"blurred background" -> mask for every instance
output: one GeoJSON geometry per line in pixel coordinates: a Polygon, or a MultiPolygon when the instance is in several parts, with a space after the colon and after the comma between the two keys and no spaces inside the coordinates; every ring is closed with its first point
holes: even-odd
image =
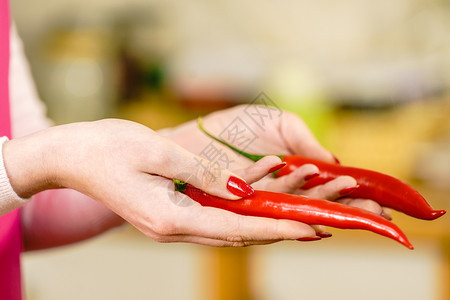
{"type": "MultiPolygon", "coordinates": [[[[297,113],[305,120],[322,143],[345,164],[374,169],[401,178],[414,186],[438,209],[450,210],[450,2],[443,0],[401,0],[281,1],[191,0],[187,1],[129,0],[45,0],[37,1],[15,0],[11,4],[16,25],[23,40],[40,96],[47,105],[49,115],[57,124],[110,117],[130,119],[157,129],[173,126],[215,110],[250,102],[263,91],[278,107],[297,113]]],[[[415,220],[396,213],[393,217],[417,248],[413,251],[406,250],[391,241],[371,234],[330,228],[334,238],[314,243],[283,242],[275,245],[242,249],[215,249],[193,245],[160,245],[146,238],[131,227],[125,227],[88,242],[72,247],[26,254],[24,267],[27,297],[31,300],[52,299],[278,299],[449,299],[450,222],[448,216],[433,222],[415,220]]]]}

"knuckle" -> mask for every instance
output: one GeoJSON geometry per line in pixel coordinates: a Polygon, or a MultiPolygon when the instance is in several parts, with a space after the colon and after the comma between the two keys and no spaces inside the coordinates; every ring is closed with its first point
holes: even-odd
{"type": "Polygon", "coordinates": [[[225,240],[230,243],[230,246],[235,247],[241,247],[248,246],[249,244],[249,238],[243,235],[242,232],[242,228],[243,216],[239,215],[238,216],[236,220],[235,226],[231,226],[231,230],[229,232],[226,236],[225,240]]]}
{"type": "Polygon", "coordinates": [[[216,179],[220,174],[220,172],[217,172],[217,167],[214,163],[207,161],[202,161],[203,165],[195,169],[195,178],[198,183],[199,186],[204,187],[212,185],[216,179]]]}
{"type": "Polygon", "coordinates": [[[293,173],[287,175],[280,178],[283,188],[286,192],[291,192],[299,188],[302,184],[302,175],[297,172],[293,172],[293,173]]]}
{"type": "Polygon", "coordinates": [[[341,184],[346,184],[354,186],[357,184],[356,179],[353,178],[353,177],[346,175],[342,175],[344,176],[339,176],[338,179],[341,184]]]}
{"type": "Polygon", "coordinates": [[[372,212],[377,213],[381,213],[382,209],[380,205],[376,202],[372,200],[365,200],[363,204],[362,203],[363,208],[372,212]]]}
{"type": "Polygon", "coordinates": [[[152,239],[157,242],[160,243],[169,243],[170,241],[168,237],[159,235],[155,235],[151,237],[153,238],[152,239]]]}
{"type": "Polygon", "coordinates": [[[243,241],[241,242],[236,242],[232,243],[232,247],[239,247],[239,248],[251,246],[251,243],[248,241],[243,241]]]}
{"type": "Polygon", "coordinates": [[[251,245],[251,243],[242,236],[240,235],[236,236],[231,236],[226,238],[226,240],[232,248],[233,247],[245,247],[251,245]]]}
{"type": "Polygon", "coordinates": [[[282,223],[280,220],[276,220],[275,223],[274,230],[274,234],[276,239],[282,239],[284,238],[283,229],[283,224],[285,224],[286,223],[282,223]]]}
{"type": "Polygon", "coordinates": [[[244,240],[243,236],[239,235],[234,235],[236,236],[228,236],[226,237],[226,241],[233,243],[243,243],[244,241],[244,240]]]}
{"type": "Polygon", "coordinates": [[[153,231],[156,235],[158,239],[162,239],[162,240],[167,237],[177,234],[178,230],[176,225],[172,222],[168,220],[163,219],[159,219],[157,223],[154,224],[152,229],[153,231]]]}
{"type": "Polygon", "coordinates": [[[299,227],[299,224],[295,223],[292,222],[294,221],[284,220],[275,220],[274,226],[273,224],[271,228],[266,229],[273,235],[269,238],[272,240],[281,240],[292,239],[294,236],[294,231],[296,237],[297,232],[301,232],[309,234],[311,234],[315,233],[314,229],[311,227],[299,227]]]}
{"type": "Polygon", "coordinates": [[[302,170],[302,180],[304,176],[317,172],[319,172],[319,168],[316,165],[312,164],[306,164],[302,166],[300,167],[302,168],[298,168],[302,170]]]}
{"type": "Polygon", "coordinates": [[[293,175],[283,176],[285,177],[284,184],[285,188],[289,191],[295,190],[299,185],[300,180],[298,179],[301,177],[295,174],[291,174],[293,175]]]}
{"type": "Polygon", "coordinates": [[[331,199],[334,193],[334,191],[326,184],[322,185],[321,185],[314,188],[311,196],[314,197],[323,198],[329,200],[331,199]]]}

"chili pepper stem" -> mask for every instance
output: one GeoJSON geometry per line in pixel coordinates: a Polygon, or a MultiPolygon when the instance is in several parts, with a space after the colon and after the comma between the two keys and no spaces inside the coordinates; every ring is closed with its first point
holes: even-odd
{"type": "MultiPolygon", "coordinates": [[[[251,154],[242,150],[239,149],[216,137],[206,130],[203,125],[203,120],[200,116],[197,120],[197,124],[200,130],[208,136],[218,142],[229,148],[239,154],[255,162],[256,162],[266,156],[267,155],[261,155],[251,154]]],[[[281,159],[284,157],[279,155],[274,155],[280,157],[281,159]]]]}
{"type": "Polygon", "coordinates": [[[172,179],[174,183],[175,187],[175,191],[180,192],[184,194],[186,190],[187,184],[187,183],[180,180],[174,179],[172,179]]]}

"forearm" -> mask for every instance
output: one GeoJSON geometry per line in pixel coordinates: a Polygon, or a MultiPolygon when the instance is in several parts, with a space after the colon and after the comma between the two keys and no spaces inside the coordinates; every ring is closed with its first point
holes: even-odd
{"type": "MultiPolygon", "coordinates": [[[[68,189],[53,189],[62,186],[60,166],[68,166],[67,162],[59,158],[62,152],[69,153],[60,149],[68,146],[60,128],[51,128],[38,133],[6,142],[3,150],[6,170],[5,177],[10,183],[11,192],[22,197],[30,197],[35,194],[31,202],[24,206],[22,212],[22,217],[24,244],[26,250],[34,250],[64,245],[87,239],[104,232],[123,223],[122,219],[101,204],[78,192],[68,189]]],[[[4,212],[27,202],[23,200],[15,203],[15,207],[6,207],[4,212]]]]}
{"type": "Polygon", "coordinates": [[[108,151],[108,145],[103,145],[102,128],[95,122],[86,122],[84,123],[76,123],[52,127],[35,133],[6,142],[3,148],[3,155],[7,174],[13,189],[20,196],[26,198],[48,189],[69,188],[84,192],[86,187],[90,186],[92,177],[101,175],[97,171],[105,171],[95,167],[99,165],[104,166],[105,162],[101,158],[102,151],[108,151]]]}

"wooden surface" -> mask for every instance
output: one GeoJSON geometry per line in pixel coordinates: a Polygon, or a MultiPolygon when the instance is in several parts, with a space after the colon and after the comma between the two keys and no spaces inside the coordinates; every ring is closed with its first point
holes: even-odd
{"type": "Polygon", "coordinates": [[[250,248],[208,248],[208,253],[205,265],[206,269],[204,273],[207,286],[202,288],[205,292],[205,300],[249,300],[253,299],[251,294],[249,281],[250,273],[248,261],[250,248]]]}

